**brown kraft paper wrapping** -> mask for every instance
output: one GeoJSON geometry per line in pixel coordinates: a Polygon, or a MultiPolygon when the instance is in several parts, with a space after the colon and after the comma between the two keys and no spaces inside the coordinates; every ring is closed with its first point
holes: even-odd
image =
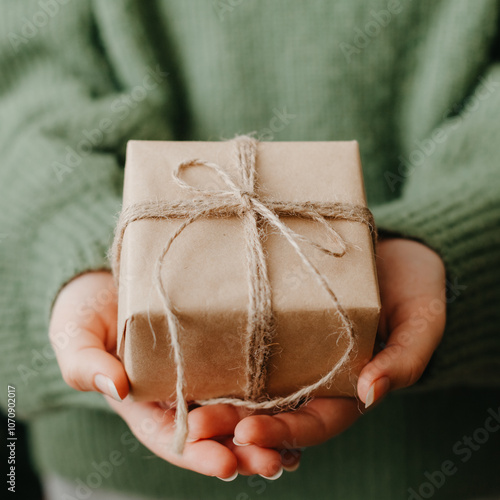
{"type": "MultiPolygon", "coordinates": [[[[193,222],[175,239],[165,259],[162,278],[181,325],[180,345],[184,359],[186,400],[199,400],[220,397],[243,397],[246,383],[246,363],[243,340],[246,334],[248,299],[246,252],[242,221],[237,217],[206,217],[193,222]]],[[[330,370],[346,350],[346,343],[336,333],[341,323],[330,298],[283,236],[264,223],[262,243],[266,254],[276,327],[268,371],[266,392],[271,397],[287,395],[318,380],[330,370]]],[[[175,401],[176,370],[163,308],[153,277],[156,263],[165,243],[182,223],[182,219],[149,219],[129,223],[124,235],[120,263],[119,290],[118,351],[131,383],[131,397],[138,401],[175,401]]],[[[366,204],[357,142],[259,142],[256,164],[256,194],[259,199],[366,204]]],[[[331,384],[316,391],[314,396],[352,396],[356,394],[356,377],[371,357],[380,310],[372,237],[368,225],[356,222],[325,219],[347,242],[347,253],[339,258],[327,255],[304,242],[301,247],[327,281],[354,325],[356,353],[331,384]]],[[[183,160],[198,158],[221,165],[238,184],[239,174],[234,161],[234,142],[185,142],[129,141],[127,149],[123,206],[155,200],[180,200],[196,198],[173,181],[172,172],[183,160]]],[[[281,217],[284,223],[299,234],[327,247],[333,244],[325,238],[325,229],[315,221],[294,217],[281,217]]],[[[208,168],[194,167],[182,172],[182,179],[191,185],[208,189],[224,189],[221,180],[208,168]]]]}

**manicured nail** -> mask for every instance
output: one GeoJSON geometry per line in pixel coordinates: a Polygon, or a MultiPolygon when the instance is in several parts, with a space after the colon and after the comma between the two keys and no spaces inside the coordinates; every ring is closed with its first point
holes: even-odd
{"type": "Polygon", "coordinates": [[[292,472],[296,471],[299,467],[300,465],[300,461],[295,464],[290,466],[287,466],[283,465],[283,469],[288,472],[292,472]]]}
{"type": "Polygon", "coordinates": [[[240,443],[239,440],[238,442],[234,436],[233,439],[233,443],[237,446],[238,446],[242,447],[250,445],[250,443],[240,443]]]}
{"type": "Polygon", "coordinates": [[[227,478],[222,478],[217,476],[218,478],[219,479],[225,482],[230,482],[234,480],[238,477],[238,471],[235,471],[234,474],[227,478]]]}
{"type": "Polygon", "coordinates": [[[269,480],[277,480],[283,473],[283,467],[279,467],[281,468],[272,476],[268,477],[261,474],[258,474],[262,477],[269,480]]]}
{"type": "Polygon", "coordinates": [[[385,376],[376,380],[370,387],[366,399],[365,408],[367,408],[373,404],[374,402],[378,400],[388,392],[390,387],[390,379],[385,376]]]}
{"type": "Polygon", "coordinates": [[[101,374],[97,374],[94,379],[94,383],[98,390],[103,393],[111,397],[117,401],[122,403],[122,399],[119,395],[115,385],[113,381],[109,378],[101,374]]]}

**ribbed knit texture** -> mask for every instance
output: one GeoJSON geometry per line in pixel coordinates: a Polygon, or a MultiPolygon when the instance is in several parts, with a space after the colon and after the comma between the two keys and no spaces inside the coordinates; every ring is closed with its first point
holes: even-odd
{"type": "MultiPolygon", "coordinates": [[[[0,195],[0,381],[18,387],[18,414],[27,420],[33,432],[38,469],[77,478],[93,472],[92,461],[106,460],[111,450],[124,448],[119,439],[125,430],[98,394],[79,393],[65,386],[46,337],[51,305],[60,287],[78,273],[107,266],[105,256],[120,207],[125,144],[128,139],[217,140],[255,131],[262,140],[359,140],[368,199],[380,229],[423,241],[443,255],[450,283],[447,326],[444,339],[412,396],[395,395],[342,436],[306,454],[300,472],[261,490],[259,480],[243,479],[231,486],[202,478],[123,449],[125,462],[101,485],[173,498],[326,498],[329,491],[341,498],[401,499],[445,459],[459,460],[452,452],[453,443],[483,424],[500,391],[500,120],[499,5],[495,0],[373,1],[225,0],[10,1],[0,0],[0,149],[2,153],[0,195]],[[492,388],[474,395],[475,410],[450,388],[467,385],[492,388]],[[433,442],[446,434],[446,445],[433,442]],[[456,417],[463,425],[447,425],[456,417]],[[434,438],[423,439],[427,427],[434,438]],[[438,397],[428,391],[443,388],[438,397]]],[[[487,449],[499,444],[494,435],[473,458],[482,463],[474,469],[477,489],[463,489],[470,477],[466,472],[454,474],[433,498],[457,498],[457,492],[489,492],[500,486],[489,465],[487,449]]]]}

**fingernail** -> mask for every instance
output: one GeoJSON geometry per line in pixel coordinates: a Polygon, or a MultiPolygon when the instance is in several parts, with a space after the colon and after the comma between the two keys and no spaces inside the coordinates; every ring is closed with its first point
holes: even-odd
{"type": "Polygon", "coordinates": [[[103,393],[111,397],[117,401],[122,403],[122,399],[119,395],[114,382],[110,378],[105,376],[101,374],[97,374],[94,379],[94,383],[98,390],[103,393]]]}
{"type": "Polygon", "coordinates": [[[374,402],[378,400],[388,392],[390,387],[390,380],[388,377],[384,376],[372,383],[367,394],[365,408],[367,408],[373,404],[374,402]]]}
{"type": "Polygon", "coordinates": [[[234,436],[233,439],[233,443],[237,446],[238,446],[242,447],[250,445],[250,443],[240,443],[239,440],[238,442],[234,436]]]}
{"type": "Polygon", "coordinates": [[[283,467],[279,467],[281,468],[272,476],[268,477],[261,474],[258,474],[262,477],[269,480],[276,480],[281,477],[281,476],[283,473],[283,467]]]}
{"type": "Polygon", "coordinates": [[[198,438],[189,438],[189,436],[186,440],[186,443],[191,443],[195,442],[199,440],[198,438]]]}
{"type": "Polygon", "coordinates": [[[219,479],[225,482],[230,482],[234,480],[238,477],[238,471],[235,471],[234,474],[227,478],[222,478],[217,476],[218,478],[219,479]]]}
{"type": "Polygon", "coordinates": [[[287,466],[283,465],[283,469],[288,472],[292,472],[296,471],[299,467],[300,465],[300,461],[295,464],[290,466],[287,466]]]}

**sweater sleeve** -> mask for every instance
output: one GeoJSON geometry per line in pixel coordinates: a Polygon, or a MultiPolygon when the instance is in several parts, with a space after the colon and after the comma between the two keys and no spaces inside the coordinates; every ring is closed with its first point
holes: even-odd
{"type": "MultiPolygon", "coordinates": [[[[18,415],[25,418],[37,412],[68,404],[107,407],[99,395],[74,391],[64,383],[48,339],[48,328],[51,306],[60,288],[74,276],[86,271],[108,267],[106,256],[121,203],[124,149],[128,139],[170,139],[167,118],[168,91],[166,73],[155,64],[140,66],[144,69],[135,75],[114,67],[98,27],[91,2],[33,1],[10,2],[1,0],[0,27],[0,140],[2,181],[0,187],[0,307],[2,317],[0,324],[0,378],[3,387],[16,386],[18,415]]],[[[124,46],[121,58],[123,67],[127,68],[127,58],[136,56],[124,46]]],[[[5,404],[6,388],[0,401],[5,404]]]]}
{"type": "MultiPolygon", "coordinates": [[[[398,171],[386,172],[386,180],[393,189],[401,188],[401,196],[393,201],[374,208],[374,214],[380,229],[422,241],[437,251],[445,262],[448,278],[446,289],[447,324],[443,341],[436,351],[420,383],[421,387],[441,387],[455,385],[473,385],[500,386],[500,236],[500,64],[491,65],[476,82],[474,90],[460,104],[451,109],[453,116],[444,119],[420,140],[407,140],[408,148],[399,158],[398,171]]],[[[434,314],[431,307],[425,314],[434,314]]]]}

